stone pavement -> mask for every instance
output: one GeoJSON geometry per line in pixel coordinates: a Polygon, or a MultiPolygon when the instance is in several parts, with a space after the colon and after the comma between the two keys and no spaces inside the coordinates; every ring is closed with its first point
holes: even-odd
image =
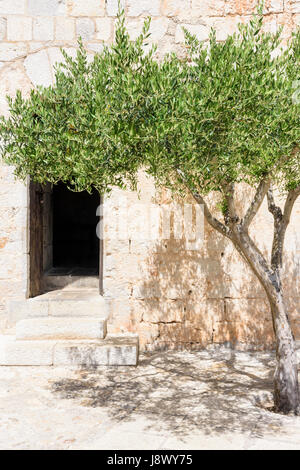
{"type": "Polygon", "coordinates": [[[215,351],[189,352],[165,352],[142,355],[138,367],[108,367],[88,370],[44,367],[0,367],[0,449],[176,449],[300,449],[300,417],[276,415],[267,409],[271,404],[272,377],[275,357],[269,353],[232,352],[226,348],[215,351]]]}

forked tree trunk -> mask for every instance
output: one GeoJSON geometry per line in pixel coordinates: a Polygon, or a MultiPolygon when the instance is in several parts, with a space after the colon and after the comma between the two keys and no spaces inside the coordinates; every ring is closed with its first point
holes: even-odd
{"type": "MultiPolygon", "coordinates": [[[[284,238],[289,222],[294,203],[300,194],[300,186],[290,191],[285,202],[283,212],[275,203],[270,180],[266,177],[258,186],[254,197],[244,217],[240,219],[235,210],[234,197],[234,184],[230,184],[224,193],[227,204],[227,211],[224,217],[224,223],[213,216],[201,194],[190,191],[197,203],[202,205],[204,209],[204,215],[208,223],[215,229],[227,238],[231,240],[235,247],[251,269],[263,287],[269,300],[273,323],[274,332],[276,340],[276,355],[277,363],[274,378],[274,403],[276,412],[300,414],[300,397],[298,379],[298,369],[294,338],[291,328],[283,296],[281,278],[284,238]],[[271,263],[269,263],[249,235],[248,230],[266,195],[268,200],[268,207],[274,218],[274,235],[272,248],[271,263]]],[[[185,177],[179,172],[180,176],[185,183],[185,177]]]]}

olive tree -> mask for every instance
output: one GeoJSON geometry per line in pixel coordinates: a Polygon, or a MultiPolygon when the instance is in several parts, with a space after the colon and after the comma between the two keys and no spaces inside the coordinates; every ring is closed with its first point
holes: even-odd
{"type": "Polygon", "coordinates": [[[300,123],[299,104],[296,87],[300,76],[300,33],[298,28],[286,49],[280,51],[280,30],[276,35],[262,32],[262,14],[253,17],[248,25],[239,25],[238,33],[229,36],[224,43],[217,42],[215,32],[211,32],[208,46],[204,45],[186,31],[187,59],[182,61],[173,56],[166,58],[160,67],[153,89],[154,98],[152,129],[149,133],[150,147],[153,151],[147,155],[148,172],[153,175],[157,182],[175,192],[185,190],[192,195],[197,204],[203,205],[205,218],[212,227],[230,240],[260,282],[269,300],[276,342],[277,363],[274,380],[275,409],[285,413],[299,413],[299,392],[296,354],[293,335],[290,324],[282,282],[284,240],[294,204],[300,193],[300,123]],[[265,256],[249,232],[249,228],[266,197],[268,208],[273,217],[273,240],[270,258],[265,256]],[[254,196],[249,202],[247,208],[241,216],[236,203],[241,190],[241,183],[246,183],[254,192],[254,196]],[[206,196],[213,191],[220,195],[221,216],[217,217],[208,207],[206,196]],[[280,190],[285,201],[282,209],[275,201],[274,194],[275,188],[280,190]]]}
{"type": "Polygon", "coordinates": [[[281,33],[269,34],[262,32],[262,13],[253,17],[248,25],[240,25],[237,33],[230,36],[223,42],[218,42],[213,30],[207,44],[201,43],[186,31],[186,56],[181,58],[172,53],[159,61],[155,58],[155,47],[147,46],[150,22],[146,20],[143,31],[136,41],[131,42],[124,26],[124,13],[120,12],[114,45],[107,47],[89,63],[81,42],[75,60],[65,54],[65,63],[57,67],[55,85],[32,90],[29,99],[24,99],[19,91],[15,100],[10,100],[10,117],[0,121],[2,155],[7,163],[15,165],[15,174],[24,180],[28,174],[39,183],[63,181],[75,191],[97,189],[103,193],[109,193],[113,187],[135,188],[138,170],[142,168],[153,177],[157,185],[169,188],[176,195],[190,194],[198,204],[203,205],[205,218],[211,226],[231,241],[263,287],[269,300],[277,348],[277,365],[275,373],[275,409],[285,413],[299,411],[299,391],[294,340],[290,325],[282,284],[283,250],[285,234],[294,204],[300,193],[299,130],[299,104],[295,98],[295,84],[299,76],[300,33],[296,32],[286,49],[278,54],[281,33]],[[249,228],[265,197],[274,219],[274,238],[270,260],[262,253],[249,233],[249,228]],[[246,183],[256,193],[241,218],[236,206],[236,198],[240,190],[240,183],[246,183]],[[220,195],[220,217],[210,211],[206,196],[213,191],[220,195]],[[284,208],[277,206],[272,192],[278,187],[285,198],[284,208]]]}

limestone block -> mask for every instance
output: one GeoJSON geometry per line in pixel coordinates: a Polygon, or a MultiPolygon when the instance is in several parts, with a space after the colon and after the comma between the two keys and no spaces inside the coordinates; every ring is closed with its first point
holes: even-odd
{"type": "Polygon", "coordinates": [[[268,0],[267,2],[266,0],[264,11],[266,13],[280,13],[284,11],[284,0],[268,0]]]}
{"type": "MultiPolygon", "coordinates": [[[[0,191],[0,207],[26,207],[26,201],[24,201],[24,192],[26,191],[25,187],[19,182],[13,183],[9,183],[2,187],[0,191]]],[[[1,95],[0,104],[2,100],[6,101],[2,93],[4,87],[5,89],[5,83],[0,84],[0,91],[1,95]]],[[[15,63],[11,66],[11,70],[16,72],[16,78],[19,79],[18,75],[19,71],[15,63]]],[[[15,95],[14,91],[10,90],[11,91],[10,96],[14,96],[15,95]]],[[[5,75],[4,80],[8,79],[8,75],[5,75]]],[[[14,86],[17,85],[13,83],[10,85],[14,86]]]]}
{"type": "Polygon", "coordinates": [[[120,254],[118,255],[124,254],[128,254],[129,252],[129,240],[113,240],[105,239],[104,242],[104,252],[106,255],[111,254],[120,254]]]}
{"type": "Polygon", "coordinates": [[[37,18],[34,18],[33,23],[33,39],[39,41],[44,41],[53,40],[54,38],[54,19],[51,17],[41,17],[37,18]]]}
{"type": "Polygon", "coordinates": [[[21,16],[9,16],[7,20],[7,37],[9,41],[24,41],[32,39],[32,18],[25,17],[21,16]]]}
{"type": "Polygon", "coordinates": [[[261,345],[267,347],[272,347],[274,340],[274,336],[271,321],[252,322],[250,321],[236,321],[232,322],[219,322],[213,325],[213,343],[224,343],[228,342],[234,345],[237,343],[244,343],[250,345],[261,345]]]}
{"type": "Polygon", "coordinates": [[[208,19],[208,24],[216,30],[216,37],[217,41],[224,41],[227,37],[228,35],[232,35],[233,33],[237,31],[237,24],[243,22],[242,19],[243,18],[231,16],[226,16],[228,17],[218,18],[212,18],[208,19]]]}
{"type": "MultiPolygon", "coordinates": [[[[108,17],[109,16],[117,16],[118,10],[118,0],[107,0],[106,5],[106,9],[108,17]]],[[[121,0],[120,4],[121,6],[121,8],[125,8],[125,4],[126,2],[125,0],[121,0]]]]}
{"type": "Polygon", "coordinates": [[[235,0],[227,0],[225,4],[225,14],[240,15],[248,14],[252,14],[254,12],[255,8],[257,5],[257,1],[255,0],[250,0],[239,2],[235,0]]]}
{"type": "Polygon", "coordinates": [[[122,280],[106,277],[108,278],[104,278],[103,283],[104,296],[107,298],[114,298],[118,299],[123,298],[129,298],[129,297],[131,293],[131,287],[127,280],[122,280]]]}
{"type": "Polygon", "coordinates": [[[206,26],[202,24],[195,25],[187,24],[179,24],[176,29],[175,38],[175,42],[178,43],[184,43],[184,33],[182,27],[184,27],[192,34],[196,36],[198,40],[203,41],[207,40],[209,35],[209,28],[206,26]]]}
{"type": "Polygon", "coordinates": [[[79,317],[84,316],[88,317],[99,316],[99,317],[103,315],[103,310],[104,300],[99,296],[97,296],[97,299],[91,300],[88,302],[85,300],[81,300],[79,295],[77,300],[57,300],[51,300],[49,303],[49,316],[60,316],[64,317],[68,316],[73,317],[79,317]]]}
{"type": "Polygon", "coordinates": [[[66,13],[66,0],[28,0],[28,14],[35,16],[44,16],[65,15],[66,13]]]}
{"type": "MultiPolygon", "coordinates": [[[[156,323],[164,323],[179,322],[183,322],[186,314],[186,302],[183,300],[170,301],[168,300],[154,299],[150,299],[143,302],[139,302],[135,307],[136,311],[138,309],[141,316],[142,321],[155,324],[156,323]]],[[[135,315],[139,314],[135,311],[135,315]]]]}
{"type": "Polygon", "coordinates": [[[162,14],[166,16],[172,17],[177,16],[189,10],[190,5],[190,1],[188,0],[162,0],[161,11],[162,14]]]}
{"type": "Polygon", "coordinates": [[[3,14],[15,14],[20,15],[25,14],[26,4],[26,0],[0,0],[0,15],[3,14]]]}
{"type": "MultiPolygon", "coordinates": [[[[28,45],[29,53],[34,52],[36,52],[45,47],[43,42],[31,41],[28,45]]],[[[54,27],[53,28],[54,30],[54,27]]]]}
{"type": "MultiPolygon", "coordinates": [[[[152,18],[149,32],[152,34],[149,38],[150,41],[157,41],[162,39],[167,32],[168,29],[169,19],[161,17],[163,18],[152,18]]],[[[126,23],[126,27],[131,39],[134,40],[141,34],[144,22],[144,18],[139,18],[135,19],[127,18],[126,23]]],[[[144,192],[144,187],[143,190],[144,192]]]]}
{"type": "Polygon", "coordinates": [[[53,356],[54,342],[48,341],[37,341],[33,342],[23,341],[16,341],[14,336],[6,336],[2,335],[0,338],[0,365],[4,365],[9,366],[9,365],[26,366],[48,366],[53,364],[53,356]]]}
{"type": "Polygon", "coordinates": [[[136,336],[124,335],[123,337],[110,335],[107,339],[97,342],[84,342],[78,343],[72,341],[68,342],[56,343],[54,351],[54,365],[58,366],[77,365],[89,367],[95,367],[105,365],[136,365],[138,356],[138,339],[136,336]]]}
{"type": "Polygon", "coordinates": [[[160,0],[128,0],[127,3],[127,10],[128,16],[136,17],[142,14],[147,15],[155,16],[159,16],[160,12],[160,0]]]}
{"type": "Polygon", "coordinates": [[[168,343],[174,347],[178,346],[183,343],[200,343],[203,347],[209,342],[211,337],[209,332],[203,331],[199,329],[194,328],[190,328],[189,323],[173,323],[167,324],[161,323],[159,326],[159,341],[163,343],[168,343]]]}
{"type": "MultiPolygon", "coordinates": [[[[27,76],[21,63],[14,63],[7,66],[1,70],[0,79],[0,114],[1,114],[7,117],[9,113],[8,105],[6,97],[8,95],[15,98],[16,89],[21,89],[23,96],[27,96],[32,86],[27,76]]],[[[6,184],[1,186],[0,207],[7,207],[5,208],[14,207],[26,207],[26,193],[25,186],[19,183],[13,182],[15,183],[6,184]]],[[[0,49],[1,51],[1,44],[0,49]]]]}
{"type": "Polygon", "coordinates": [[[201,299],[195,300],[186,301],[186,310],[185,319],[197,326],[197,328],[204,330],[211,327],[215,322],[221,322],[225,320],[224,303],[224,299],[201,299]]]}
{"type": "Polygon", "coordinates": [[[161,289],[157,282],[157,281],[150,282],[146,282],[142,281],[143,282],[138,282],[133,285],[132,290],[132,297],[135,299],[151,299],[160,298],[162,295],[161,289]]]}
{"type": "Polygon", "coordinates": [[[21,320],[25,318],[31,318],[48,316],[49,307],[47,302],[37,302],[33,299],[25,300],[19,300],[11,299],[8,303],[8,316],[10,324],[14,324],[21,320]]]}
{"type": "Polygon", "coordinates": [[[224,15],[226,1],[224,0],[192,0],[192,14],[199,16],[207,17],[212,16],[220,16],[224,15]]]}
{"type": "Polygon", "coordinates": [[[150,350],[154,349],[155,346],[154,346],[156,342],[159,337],[159,325],[145,322],[143,322],[138,325],[137,330],[139,337],[139,342],[141,350],[150,350]]]}
{"type": "Polygon", "coordinates": [[[28,76],[34,85],[38,85],[49,86],[52,82],[52,76],[51,69],[48,56],[46,51],[43,50],[36,53],[30,55],[25,59],[24,64],[28,76]]]}
{"type": "Polygon", "coordinates": [[[258,322],[270,321],[271,317],[270,308],[267,300],[261,299],[225,299],[225,317],[226,321],[253,321],[253,323],[258,322]]]}
{"type": "Polygon", "coordinates": [[[70,15],[75,16],[93,17],[94,16],[104,16],[105,12],[105,0],[69,0],[68,5],[68,10],[70,15]]]}
{"type": "Polygon", "coordinates": [[[86,47],[94,53],[101,53],[103,50],[103,44],[101,43],[88,43],[86,47]]]}
{"type": "Polygon", "coordinates": [[[109,18],[97,18],[95,19],[96,25],[96,39],[100,40],[107,41],[110,39],[112,31],[112,20],[109,18]]]}
{"type": "Polygon", "coordinates": [[[165,35],[166,34],[168,29],[169,21],[167,18],[153,18],[151,22],[150,29],[150,31],[151,35],[149,39],[153,41],[157,41],[162,39],[165,35]]]}
{"type": "Polygon", "coordinates": [[[300,13],[300,1],[298,0],[294,1],[292,1],[290,5],[290,12],[293,13],[300,13]]]}
{"type": "Polygon", "coordinates": [[[95,31],[95,26],[94,21],[90,18],[78,18],[76,21],[76,35],[80,37],[84,40],[88,40],[93,38],[95,31]]]}
{"type": "Polygon", "coordinates": [[[0,40],[3,40],[5,38],[6,34],[6,19],[4,18],[0,18],[0,40]]]}
{"type": "Polygon", "coordinates": [[[48,340],[53,339],[58,340],[91,339],[103,339],[106,335],[106,320],[98,318],[90,318],[85,317],[81,318],[58,318],[60,317],[52,318],[42,318],[29,319],[25,319],[18,322],[16,326],[16,336],[17,340],[48,340]]]}
{"type": "Polygon", "coordinates": [[[57,17],[55,20],[55,39],[58,40],[73,40],[75,37],[75,20],[72,18],[57,17]]]}

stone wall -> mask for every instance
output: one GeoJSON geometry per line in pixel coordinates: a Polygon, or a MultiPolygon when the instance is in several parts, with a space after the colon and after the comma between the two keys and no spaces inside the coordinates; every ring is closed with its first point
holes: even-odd
{"type": "MultiPolygon", "coordinates": [[[[206,226],[204,238],[198,250],[189,250],[185,243],[174,239],[157,241],[115,240],[110,237],[109,218],[105,218],[104,265],[104,295],[107,301],[110,332],[131,331],[139,332],[142,348],[185,347],[202,347],[212,343],[230,342],[241,346],[249,344],[259,348],[271,345],[273,340],[270,316],[264,293],[230,243],[206,226]]],[[[7,115],[6,93],[14,96],[16,89],[21,89],[25,95],[35,85],[49,85],[53,80],[53,65],[62,58],[59,48],[63,47],[71,54],[75,54],[77,39],[81,35],[90,56],[102,49],[104,42],[109,43],[113,40],[118,0],[0,0],[0,113],[7,115]]],[[[203,41],[207,40],[210,27],[216,27],[218,41],[235,31],[238,22],[248,21],[257,3],[251,0],[124,0],[127,26],[133,39],[142,28],[143,18],[150,14],[152,38],[157,44],[160,56],[171,50],[183,54],[183,41],[182,26],[186,27],[203,41]]],[[[11,167],[0,166],[0,207],[0,329],[5,327],[7,304],[11,297],[24,297],[26,292],[27,260],[26,234],[27,200],[26,188],[21,183],[14,181],[11,167]]],[[[300,241],[297,230],[300,220],[300,200],[296,205],[287,237],[285,261],[286,267],[286,283],[293,327],[296,335],[300,340],[300,287],[299,283],[300,241]]],[[[300,0],[267,0],[265,10],[265,28],[273,32],[282,24],[285,40],[300,21],[300,0]]],[[[154,200],[160,203],[173,204],[168,195],[157,195],[151,182],[141,177],[142,199],[138,201],[137,194],[128,194],[128,201],[149,203],[154,200]]],[[[260,233],[265,233],[260,247],[267,251],[271,242],[271,219],[264,206],[255,221],[260,233]]],[[[111,205],[118,212],[119,190],[111,197],[111,205]]]]}

